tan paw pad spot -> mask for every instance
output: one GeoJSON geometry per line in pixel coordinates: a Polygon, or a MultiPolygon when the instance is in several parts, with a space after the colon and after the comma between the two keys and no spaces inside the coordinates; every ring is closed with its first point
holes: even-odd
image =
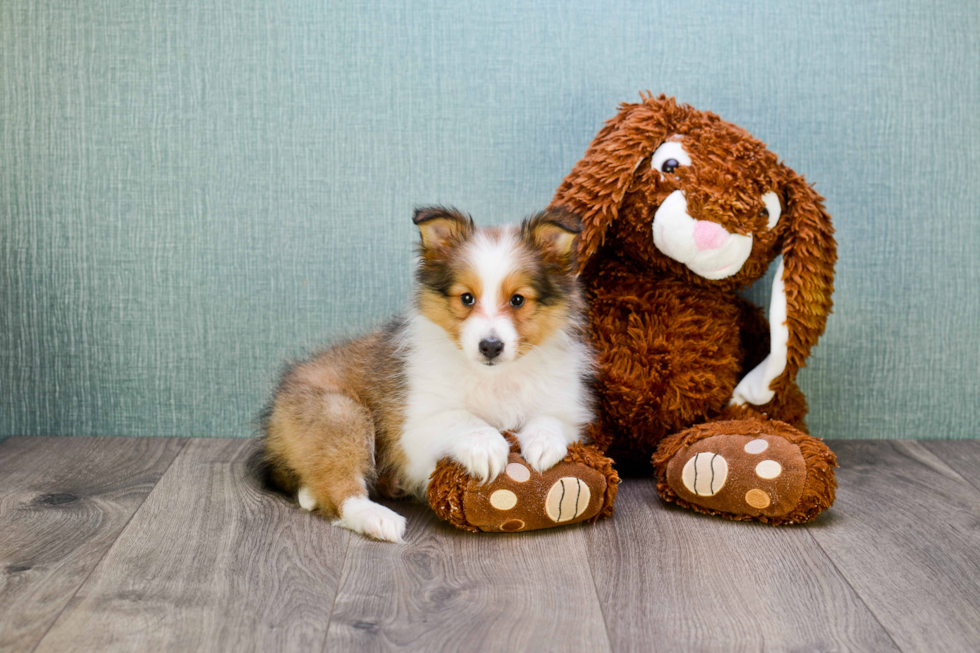
{"type": "Polygon", "coordinates": [[[700,452],[687,461],[682,472],[682,481],[687,489],[696,496],[712,496],[718,493],[724,486],[728,473],[728,464],[725,458],[717,454],[709,452],[700,452]]]}
{"type": "Polygon", "coordinates": [[[766,460],[759,463],[755,468],[755,472],[758,477],[764,479],[774,479],[780,476],[782,472],[782,466],[777,462],[773,460],[766,460]]]}
{"type": "Polygon", "coordinates": [[[760,510],[766,508],[770,505],[771,501],[770,497],[763,490],[757,489],[751,489],[746,493],[745,498],[746,503],[752,507],[760,510]]]}
{"type": "Polygon", "coordinates": [[[561,522],[568,521],[582,514],[587,508],[590,502],[591,492],[588,486],[580,479],[573,477],[565,477],[560,479],[551,487],[546,498],[545,505],[547,514],[554,522],[561,522]]]}
{"type": "Polygon", "coordinates": [[[498,510],[504,511],[509,510],[516,506],[518,502],[516,494],[509,490],[502,489],[492,493],[489,499],[491,505],[498,510]]]}
{"type": "Polygon", "coordinates": [[[769,443],[763,439],[755,439],[745,444],[744,449],[745,452],[754,455],[761,454],[769,448],[769,443]]]}
{"type": "Polygon", "coordinates": [[[522,530],[525,526],[525,522],[521,520],[517,519],[513,519],[505,522],[500,526],[501,530],[507,532],[514,532],[522,530]]]}
{"type": "Polygon", "coordinates": [[[519,463],[508,463],[505,468],[505,474],[515,481],[523,483],[530,479],[530,469],[519,463]]]}

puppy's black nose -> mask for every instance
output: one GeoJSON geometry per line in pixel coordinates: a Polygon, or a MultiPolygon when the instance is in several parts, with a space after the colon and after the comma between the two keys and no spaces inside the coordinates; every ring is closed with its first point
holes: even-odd
{"type": "Polygon", "coordinates": [[[479,346],[479,351],[489,361],[490,361],[497,357],[504,349],[504,343],[499,339],[491,337],[480,341],[479,346]]]}

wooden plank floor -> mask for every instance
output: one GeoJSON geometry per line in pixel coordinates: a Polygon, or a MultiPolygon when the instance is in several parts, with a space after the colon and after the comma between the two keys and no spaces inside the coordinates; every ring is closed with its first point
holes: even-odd
{"type": "Polygon", "coordinates": [[[841,441],[831,443],[840,460],[838,504],[810,526],[774,528],[706,517],[662,504],[647,478],[625,479],[614,518],[594,525],[515,535],[475,535],[439,523],[425,506],[405,502],[388,504],[410,519],[405,546],[370,542],[299,510],[288,500],[264,490],[255,472],[256,441],[211,439],[13,438],[0,444],[0,651],[420,650],[701,651],[760,650],[975,651],[980,643],[980,441],[941,442],[841,441]]]}
{"type": "Polygon", "coordinates": [[[68,602],[110,548],[172,462],[185,442],[173,439],[97,438],[12,438],[0,444],[0,650],[32,650],[63,611],[68,602]]]}

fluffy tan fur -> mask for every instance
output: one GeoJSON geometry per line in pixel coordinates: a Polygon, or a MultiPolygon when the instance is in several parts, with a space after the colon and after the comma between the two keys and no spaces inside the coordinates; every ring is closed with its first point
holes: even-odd
{"type": "Polygon", "coordinates": [[[395,350],[400,323],[395,322],[382,331],[335,347],[291,369],[281,382],[266,422],[266,456],[271,465],[274,480],[286,491],[295,492],[304,485],[310,489],[321,511],[335,517],[346,498],[367,495],[369,488],[381,477],[381,488],[389,495],[398,495],[397,471],[405,462],[398,440],[403,413],[404,380],[395,350]]]}

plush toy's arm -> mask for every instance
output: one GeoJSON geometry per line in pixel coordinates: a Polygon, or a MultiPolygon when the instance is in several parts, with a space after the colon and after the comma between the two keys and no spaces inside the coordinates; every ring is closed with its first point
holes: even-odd
{"type": "Polygon", "coordinates": [[[742,405],[747,404],[762,405],[770,402],[774,398],[773,382],[785,371],[787,363],[789,331],[787,324],[787,302],[783,278],[784,266],[781,261],[776,271],[773,284],[769,316],[771,349],[769,355],[751,371],[743,377],[734,390],[730,405],[742,405]]]}

